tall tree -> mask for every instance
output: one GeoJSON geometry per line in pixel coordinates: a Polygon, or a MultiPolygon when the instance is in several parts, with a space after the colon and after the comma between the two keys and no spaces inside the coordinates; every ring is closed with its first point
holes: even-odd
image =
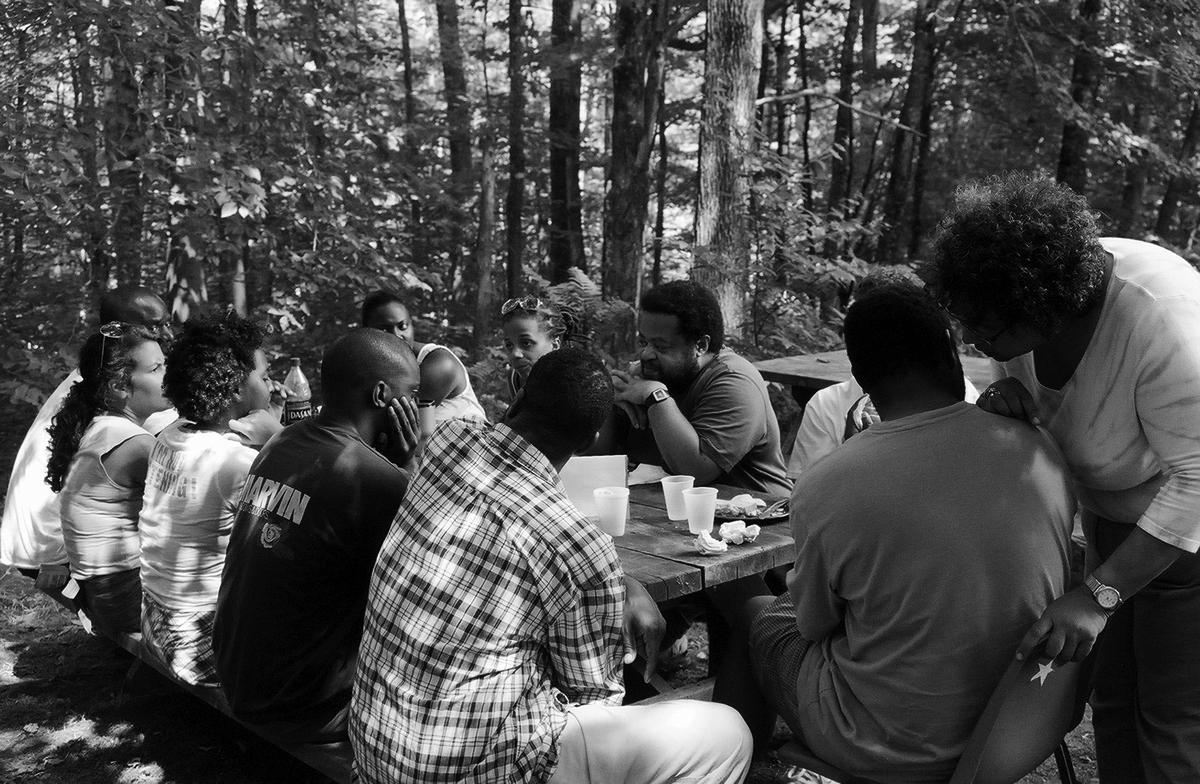
{"type": "Polygon", "coordinates": [[[1121,198],[1121,205],[1117,220],[1117,234],[1121,236],[1136,236],[1140,226],[1146,188],[1151,166],[1151,153],[1141,141],[1147,139],[1153,127],[1155,108],[1155,95],[1158,78],[1157,69],[1152,69],[1148,75],[1145,90],[1141,92],[1138,100],[1134,102],[1131,113],[1131,130],[1138,144],[1130,151],[1130,159],[1125,167],[1124,180],[1121,198]]]}
{"type": "Polygon", "coordinates": [[[111,195],[111,236],[117,282],[122,285],[141,283],[141,245],[145,206],[145,198],[140,158],[148,150],[147,119],[139,100],[139,86],[136,76],[140,47],[140,36],[134,27],[132,6],[122,0],[113,0],[105,17],[101,40],[110,75],[108,96],[104,109],[104,151],[111,195]]]}
{"type": "Polygon", "coordinates": [[[939,0],[917,0],[913,13],[914,32],[912,61],[898,119],[899,127],[894,128],[890,175],[884,202],[883,218],[885,225],[876,249],[875,260],[880,263],[898,263],[904,261],[904,254],[908,246],[905,242],[905,236],[909,228],[913,191],[914,161],[919,140],[916,130],[931,107],[936,68],[936,25],[939,0]]]}
{"type": "Polygon", "coordinates": [[[493,150],[494,142],[490,125],[480,137],[480,182],[479,217],[475,247],[474,269],[478,283],[474,291],[473,328],[472,332],[475,349],[482,349],[492,335],[490,327],[494,310],[493,279],[493,260],[495,256],[496,212],[496,176],[493,150]]]}
{"type": "Polygon", "coordinates": [[[605,257],[602,278],[604,294],[632,301],[637,297],[645,245],[645,227],[649,194],[649,162],[659,110],[659,86],[664,76],[668,0],[617,0],[613,27],[617,55],[612,70],[613,97],[609,186],[606,202],[604,238],[605,257]]]}
{"type": "Polygon", "coordinates": [[[466,219],[462,208],[468,199],[472,187],[471,112],[468,96],[463,50],[460,39],[457,0],[436,0],[437,20],[446,105],[447,129],[451,176],[451,213],[448,220],[449,254],[452,273],[461,270],[464,239],[463,226],[466,219]]]}
{"type": "Polygon", "coordinates": [[[550,193],[548,241],[549,275],[553,284],[568,280],[570,267],[586,268],[582,227],[582,206],[580,184],[580,111],[582,76],[579,47],[580,27],[580,8],[576,0],[552,0],[549,105],[549,187],[550,193]]]}
{"type": "MultiPolygon", "coordinates": [[[[75,60],[76,90],[75,126],[80,140],[79,153],[83,175],[86,201],[84,212],[87,240],[85,247],[89,263],[89,280],[94,300],[106,289],[110,272],[110,261],[106,247],[107,233],[103,211],[103,202],[98,168],[97,129],[98,117],[95,94],[95,76],[92,57],[93,45],[91,38],[92,18],[90,14],[80,12],[73,15],[72,23],[76,52],[75,60]]],[[[23,47],[24,30],[18,36],[18,46],[23,47]]]]}
{"type": "Polygon", "coordinates": [[[1175,219],[1180,203],[1189,193],[1195,195],[1197,179],[1194,167],[1191,162],[1200,144],[1200,98],[1192,98],[1190,114],[1183,137],[1178,161],[1179,169],[1168,181],[1156,220],[1155,232],[1158,236],[1167,238],[1172,236],[1175,219]]]}
{"type": "Polygon", "coordinates": [[[1102,0],[1080,0],[1078,38],[1075,49],[1070,85],[1071,104],[1067,108],[1067,116],[1063,129],[1058,166],[1057,179],[1082,194],[1086,193],[1088,174],[1087,158],[1091,135],[1087,118],[1094,109],[1104,62],[1100,50],[1100,15],[1102,8],[1102,0]]]}
{"type": "MultiPolygon", "coordinates": [[[[508,37],[509,43],[508,66],[509,88],[508,116],[509,178],[505,202],[506,238],[506,285],[508,297],[518,295],[521,283],[525,239],[523,221],[526,161],[524,138],[525,112],[524,57],[524,17],[521,0],[509,0],[508,15],[508,37]]],[[[575,106],[578,112],[578,98],[575,106]]]]}
{"type": "Polygon", "coordinates": [[[410,261],[415,268],[424,268],[426,261],[425,242],[423,222],[422,201],[416,194],[416,173],[419,163],[419,150],[415,132],[416,124],[416,99],[414,91],[414,73],[408,20],[406,8],[406,0],[397,0],[398,21],[399,25],[404,93],[404,116],[406,163],[406,168],[410,175],[410,188],[412,192],[409,199],[410,229],[412,240],[410,250],[410,261]]]}
{"type": "Polygon", "coordinates": [[[839,56],[839,86],[836,94],[837,104],[827,203],[831,211],[840,211],[849,194],[853,171],[854,143],[854,118],[852,106],[856,71],[855,44],[857,40],[863,0],[850,0],[839,56]]]}
{"type": "Polygon", "coordinates": [[[728,336],[741,335],[745,294],[748,288],[750,262],[747,207],[749,190],[745,161],[752,148],[754,132],[754,105],[759,78],[763,17],[763,0],[709,0],[707,43],[705,57],[705,86],[701,130],[694,279],[714,290],[722,310],[728,336]]]}

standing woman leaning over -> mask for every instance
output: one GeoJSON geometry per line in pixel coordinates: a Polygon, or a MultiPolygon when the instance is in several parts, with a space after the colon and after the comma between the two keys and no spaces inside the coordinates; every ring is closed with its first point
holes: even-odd
{"type": "Polygon", "coordinates": [[[1082,197],[1046,179],[1012,175],[961,188],[935,239],[930,284],[964,328],[964,339],[1003,364],[1007,375],[981,394],[978,405],[995,413],[1022,418],[1048,429],[1063,450],[1077,485],[1088,539],[1086,581],[1051,604],[1020,645],[1024,656],[1044,639],[1047,653],[1061,660],[1080,659],[1097,646],[1093,712],[1100,778],[1105,783],[1200,781],[1200,546],[1200,275],[1176,254],[1142,241],[1099,237],[1095,219],[1082,197]]]}
{"type": "Polygon", "coordinates": [[[49,430],[51,443],[47,482],[55,492],[60,492],[63,535],[72,577],[80,583],[80,604],[95,626],[108,635],[140,630],[141,588],[139,573],[140,546],[137,526],[149,456],[155,440],[142,426],[149,415],[171,408],[162,391],[164,354],[152,331],[139,325],[110,321],[84,343],[79,362],[80,379],[70,389],[49,430]]]}

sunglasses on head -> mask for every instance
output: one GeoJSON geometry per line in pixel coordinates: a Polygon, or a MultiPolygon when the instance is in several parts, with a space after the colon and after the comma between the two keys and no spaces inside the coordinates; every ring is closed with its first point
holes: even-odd
{"type": "Polygon", "coordinates": [[[526,312],[537,313],[543,306],[543,302],[538,298],[532,295],[528,295],[506,300],[501,307],[500,312],[503,317],[518,309],[526,312]]]}

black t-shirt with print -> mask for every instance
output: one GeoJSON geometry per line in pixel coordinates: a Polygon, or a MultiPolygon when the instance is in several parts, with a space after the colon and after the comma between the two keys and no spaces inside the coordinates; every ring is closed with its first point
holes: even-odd
{"type": "Polygon", "coordinates": [[[379,549],[408,486],[408,475],[362,441],[354,431],[322,422],[319,417],[294,423],[269,441],[253,464],[238,506],[220,587],[214,636],[218,675],[235,716],[248,722],[295,724],[299,729],[324,727],[344,710],[349,699],[371,572],[379,549]]]}

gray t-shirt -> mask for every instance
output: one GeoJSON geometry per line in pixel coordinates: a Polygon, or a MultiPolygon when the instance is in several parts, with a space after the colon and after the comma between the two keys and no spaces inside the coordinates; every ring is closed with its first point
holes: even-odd
{"type": "Polygon", "coordinates": [[[986,413],[971,404],[959,404],[874,425],[813,466],[797,480],[792,507],[798,558],[788,581],[802,636],[814,642],[802,661],[796,693],[805,742],[821,757],[864,776],[909,782],[947,780],[973,726],[1023,634],[1051,600],[1065,591],[1074,503],[1072,490],[1060,453],[1047,436],[1026,423],[986,413]]]}

